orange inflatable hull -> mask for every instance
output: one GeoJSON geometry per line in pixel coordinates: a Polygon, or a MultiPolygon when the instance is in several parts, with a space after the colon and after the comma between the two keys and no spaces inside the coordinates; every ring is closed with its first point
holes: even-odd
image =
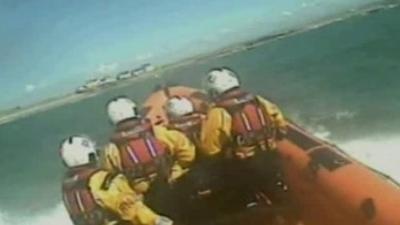
{"type": "MultiPolygon", "coordinates": [[[[291,191],[291,196],[296,203],[301,220],[291,224],[314,225],[400,225],[400,187],[388,177],[383,175],[353,159],[335,146],[315,137],[290,121],[287,137],[278,143],[278,149],[283,161],[283,168],[286,181],[291,191]]],[[[184,87],[171,87],[167,89],[154,92],[146,101],[147,115],[154,123],[168,123],[162,108],[169,96],[184,96],[192,98],[199,110],[203,107],[204,97],[195,89],[184,87]]],[[[267,221],[257,220],[257,224],[271,224],[267,221]]]]}

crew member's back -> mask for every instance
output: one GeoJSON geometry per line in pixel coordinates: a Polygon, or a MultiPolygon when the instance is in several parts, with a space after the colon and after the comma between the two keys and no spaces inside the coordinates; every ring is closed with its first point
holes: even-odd
{"type": "Polygon", "coordinates": [[[90,139],[80,136],[72,136],[63,142],[61,148],[61,155],[65,164],[68,168],[62,187],[64,204],[74,225],[149,225],[172,224],[172,221],[165,217],[158,215],[145,205],[142,200],[142,196],[131,189],[126,178],[122,174],[114,173],[110,173],[97,167],[97,157],[95,145],[90,139]]]}
{"type": "Polygon", "coordinates": [[[239,80],[234,72],[227,68],[217,68],[212,70],[207,74],[206,84],[206,88],[209,95],[213,102],[207,114],[206,119],[202,127],[201,136],[201,141],[203,153],[211,157],[224,158],[226,163],[225,173],[226,181],[228,188],[237,190],[241,193],[248,193],[249,195],[249,204],[253,204],[251,199],[265,199],[266,204],[271,204],[271,201],[276,204],[285,201],[287,188],[282,178],[282,174],[280,166],[280,159],[276,147],[276,142],[285,135],[286,129],[286,122],[281,112],[277,106],[262,97],[243,91],[240,86],[239,80]]]}
{"type": "Polygon", "coordinates": [[[111,138],[111,142],[106,147],[104,153],[104,166],[108,171],[123,173],[128,179],[132,188],[137,192],[144,195],[145,202],[158,211],[171,216],[178,212],[173,208],[175,200],[171,187],[181,176],[187,172],[195,156],[195,151],[194,146],[186,136],[178,131],[169,130],[162,126],[152,125],[150,121],[140,116],[134,102],[125,97],[119,97],[109,102],[107,107],[109,116],[115,127],[115,131],[111,138]]]}

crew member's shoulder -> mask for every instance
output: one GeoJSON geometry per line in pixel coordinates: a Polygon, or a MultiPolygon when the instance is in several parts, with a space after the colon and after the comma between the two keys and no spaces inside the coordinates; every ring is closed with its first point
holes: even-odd
{"type": "Polygon", "coordinates": [[[153,130],[155,133],[156,134],[165,132],[169,132],[171,130],[169,129],[165,126],[161,125],[153,125],[153,130]]]}
{"type": "Polygon", "coordinates": [[[268,99],[264,97],[259,95],[255,95],[256,99],[261,102],[269,104],[273,104],[272,101],[271,101],[268,99]]]}
{"type": "Polygon", "coordinates": [[[104,146],[103,151],[99,151],[101,152],[100,156],[111,154],[114,152],[118,151],[118,147],[115,143],[111,142],[110,142],[104,146]]]}
{"type": "Polygon", "coordinates": [[[222,107],[215,105],[211,107],[210,107],[207,113],[208,116],[218,114],[227,114],[227,110],[222,107]]]}
{"type": "Polygon", "coordinates": [[[101,169],[100,168],[97,172],[92,175],[89,182],[90,182],[90,184],[91,188],[100,189],[108,189],[110,185],[114,182],[114,180],[120,179],[124,179],[124,177],[122,174],[118,173],[112,173],[108,171],[101,169]]]}
{"type": "Polygon", "coordinates": [[[213,123],[217,121],[224,120],[229,120],[231,117],[229,113],[226,109],[222,108],[223,107],[214,106],[209,109],[205,119],[205,121],[208,121],[209,123],[213,123]]]}
{"type": "Polygon", "coordinates": [[[89,182],[91,187],[100,186],[102,182],[103,182],[105,178],[109,173],[109,172],[103,169],[100,169],[91,175],[89,182]]]}
{"type": "Polygon", "coordinates": [[[256,96],[257,100],[262,104],[268,109],[279,109],[277,105],[272,101],[261,96],[256,96]]]}
{"type": "Polygon", "coordinates": [[[170,128],[166,126],[160,125],[155,125],[154,124],[153,129],[155,136],[161,138],[165,136],[169,136],[168,137],[172,135],[173,136],[177,136],[184,135],[181,132],[175,129],[170,128]]]}

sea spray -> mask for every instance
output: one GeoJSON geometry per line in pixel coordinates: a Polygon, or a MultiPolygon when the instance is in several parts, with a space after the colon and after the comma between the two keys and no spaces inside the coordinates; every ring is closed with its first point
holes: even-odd
{"type": "Polygon", "coordinates": [[[44,210],[37,214],[33,213],[30,215],[15,215],[11,216],[10,214],[5,213],[0,210],[0,225],[56,225],[73,225],[73,224],[68,215],[62,203],[60,203],[55,207],[50,209],[44,210]]]}
{"type": "Polygon", "coordinates": [[[360,139],[350,141],[345,143],[339,144],[340,147],[352,156],[359,160],[363,163],[388,175],[395,179],[395,180],[400,181],[400,169],[399,165],[400,153],[400,133],[398,136],[382,137],[368,137],[360,139]]]}

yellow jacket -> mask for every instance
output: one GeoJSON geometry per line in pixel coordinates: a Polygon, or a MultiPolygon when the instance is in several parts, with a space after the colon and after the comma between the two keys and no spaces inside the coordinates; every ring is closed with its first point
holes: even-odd
{"type": "Polygon", "coordinates": [[[105,180],[109,172],[105,171],[99,171],[92,175],[89,180],[89,187],[96,201],[100,206],[113,212],[120,216],[121,220],[129,221],[133,225],[155,225],[160,216],[158,215],[145,205],[142,200],[142,196],[131,189],[127,180],[123,175],[118,175],[110,181],[105,180]],[[103,186],[105,182],[107,182],[105,186],[103,186]]]}
{"type": "MultiPolygon", "coordinates": [[[[170,181],[172,182],[186,172],[188,167],[193,161],[195,157],[195,148],[191,141],[183,134],[181,132],[173,130],[168,130],[167,128],[160,126],[154,126],[153,128],[156,138],[165,145],[170,154],[175,161],[172,170],[170,177],[170,181]]],[[[105,148],[103,160],[103,165],[106,170],[113,172],[122,171],[121,159],[118,148],[115,144],[111,143],[105,148]]],[[[150,183],[147,181],[130,181],[131,186],[139,193],[144,193],[148,190],[150,183]]]]}
{"type": "MultiPolygon", "coordinates": [[[[207,117],[203,124],[201,134],[201,142],[202,146],[201,151],[206,155],[215,155],[221,152],[221,151],[224,146],[232,141],[231,128],[232,119],[229,113],[223,108],[213,106],[215,107],[211,107],[207,114],[207,117]]],[[[284,133],[286,129],[286,122],[283,115],[280,110],[276,105],[261,97],[257,95],[257,98],[261,103],[265,109],[266,115],[269,118],[274,122],[276,127],[282,132],[284,133]]]]}

